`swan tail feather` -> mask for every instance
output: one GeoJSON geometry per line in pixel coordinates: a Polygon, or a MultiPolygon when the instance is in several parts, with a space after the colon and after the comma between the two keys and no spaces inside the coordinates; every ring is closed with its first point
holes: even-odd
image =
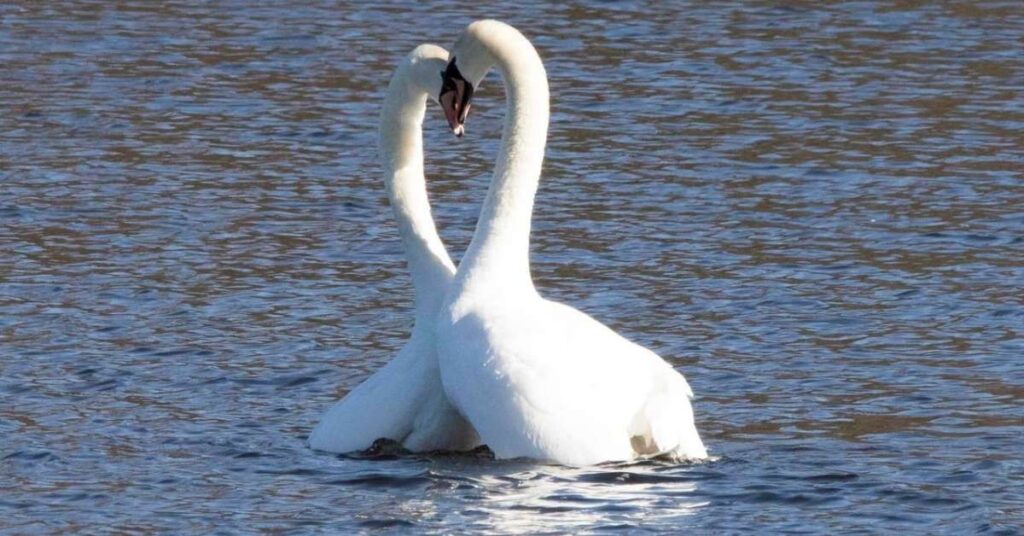
{"type": "Polygon", "coordinates": [[[684,377],[670,367],[667,371],[657,376],[655,388],[641,411],[634,420],[631,432],[631,442],[637,455],[642,456],[656,456],[667,455],[678,458],[689,458],[700,459],[708,456],[696,428],[690,400],[693,393],[684,377]]]}

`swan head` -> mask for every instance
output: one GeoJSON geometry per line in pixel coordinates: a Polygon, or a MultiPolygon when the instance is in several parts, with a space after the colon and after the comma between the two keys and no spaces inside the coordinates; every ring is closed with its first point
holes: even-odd
{"type": "Polygon", "coordinates": [[[497,41],[506,33],[513,32],[520,35],[518,31],[504,23],[492,20],[480,20],[470,24],[458,39],[452,49],[450,60],[442,74],[443,84],[439,100],[449,124],[455,134],[460,137],[464,132],[464,125],[470,109],[473,93],[497,61],[491,51],[497,41]]]}
{"type": "Polygon", "coordinates": [[[408,55],[404,66],[405,74],[404,78],[409,89],[415,93],[428,95],[436,102],[441,89],[442,80],[438,78],[437,73],[439,69],[444,69],[448,63],[449,57],[448,51],[442,47],[430,44],[424,44],[418,46],[408,55]]]}
{"type": "Polygon", "coordinates": [[[461,137],[464,132],[464,124],[470,108],[470,103],[474,90],[474,86],[464,78],[457,66],[456,58],[453,57],[446,65],[445,70],[441,72],[442,85],[438,98],[450,127],[456,136],[461,137]]]}

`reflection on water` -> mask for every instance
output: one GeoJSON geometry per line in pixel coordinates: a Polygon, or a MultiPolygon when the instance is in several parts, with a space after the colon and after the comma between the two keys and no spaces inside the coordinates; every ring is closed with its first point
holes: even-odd
{"type": "Polygon", "coordinates": [[[481,484],[488,489],[511,488],[503,494],[487,496],[484,504],[492,513],[487,520],[487,527],[506,533],[534,533],[558,527],[568,530],[573,527],[594,529],[636,527],[648,521],[669,526],[682,522],[679,518],[692,515],[699,508],[708,504],[707,500],[696,500],[692,495],[698,485],[683,473],[674,475],[656,472],[656,468],[608,467],[595,470],[556,468],[534,468],[481,479],[481,484]]]}
{"type": "MultiPolygon", "coordinates": [[[[0,433],[0,528],[16,532],[89,532],[101,527],[127,532],[515,532],[622,531],[729,533],[756,527],[768,532],[1014,533],[1024,520],[1021,451],[1024,391],[1019,362],[1024,352],[1024,40],[1024,6],[1017,1],[958,4],[858,2],[835,5],[627,4],[592,2],[480,7],[470,3],[425,2],[409,6],[117,2],[25,2],[0,7],[0,433]],[[546,295],[571,302],[673,361],[695,386],[698,423],[717,461],[692,466],[652,462],[578,469],[465,457],[342,458],[310,452],[302,442],[323,409],[387,360],[409,333],[410,286],[375,161],[375,120],[382,91],[398,57],[425,40],[449,46],[464,23],[483,16],[504,18],[535,39],[551,75],[553,123],[533,234],[534,276],[546,295]]],[[[500,84],[491,78],[479,92],[466,139],[453,141],[437,109],[426,120],[427,169],[441,232],[456,254],[468,244],[496,148],[503,105],[500,84]]]]}

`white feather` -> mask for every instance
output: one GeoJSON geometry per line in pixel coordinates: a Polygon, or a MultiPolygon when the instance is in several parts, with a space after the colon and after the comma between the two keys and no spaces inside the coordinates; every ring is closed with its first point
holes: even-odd
{"type": "Polygon", "coordinates": [[[459,267],[437,322],[437,345],[444,388],[450,400],[471,423],[483,440],[499,458],[530,457],[574,466],[658,454],[700,459],[708,456],[697,431],[690,402],[692,393],[684,378],[660,357],[570,306],[543,299],[535,291],[529,271],[530,214],[541,170],[549,116],[547,79],[541,60],[528,40],[512,27],[496,21],[479,21],[470,25],[451,51],[462,74],[476,87],[492,66],[497,68],[505,82],[509,108],[494,176],[471,244],[459,267]]]}

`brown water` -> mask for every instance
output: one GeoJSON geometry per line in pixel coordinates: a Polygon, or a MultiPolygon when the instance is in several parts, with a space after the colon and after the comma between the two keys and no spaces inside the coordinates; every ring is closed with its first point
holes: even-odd
{"type": "MultiPolygon", "coordinates": [[[[1020,1],[949,4],[922,2],[766,5],[584,2],[480,8],[469,2],[422,2],[403,7],[115,1],[111,2],[25,2],[0,6],[0,532],[19,533],[460,532],[877,533],[1018,534],[1024,510],[1024,6],[1020,1]],[[578,469],[465,457],[344,458],[310,452],[303,441],[325,408],[391,357],[411,328],[410,285],[375,159],[376,113],[392,68],[403,54],[424,40],[449,46],[465,23],[482,16],[503,17],[535,40],[552,77],[553,121],[533,232],[534,274],[543,293],[578,306],[674,362],[694,386],[699,426],[718,461],[696,465],[645,463],[578,469]]],[[[453,140],[435,106],[426,121],[430,185],[441,230],[456,257],[468,244],[495,151],[504,106],[499,81],[492,77],[479,91],[467,139],[453,140]]]]}

